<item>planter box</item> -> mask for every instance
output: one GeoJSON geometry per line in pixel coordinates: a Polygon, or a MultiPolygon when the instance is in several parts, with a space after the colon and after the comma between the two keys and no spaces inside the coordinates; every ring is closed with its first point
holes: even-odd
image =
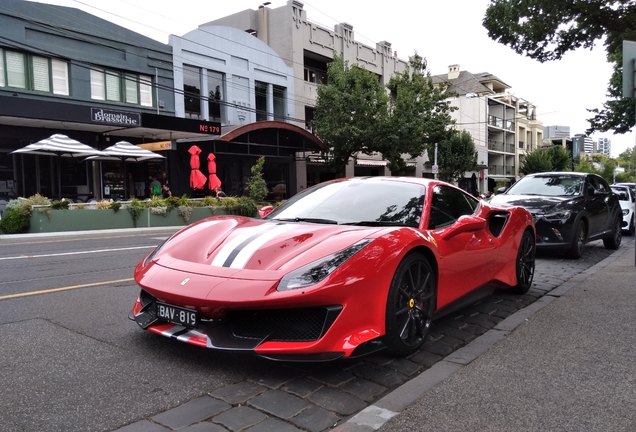
{"type": "Polygon", "coordinates": [[[63,232],[68,231],[78,231],[102,229],[115,229],[134,228],[133,221],[128,210],[122,209],[116,212],[112,209],[100,210],[85,210],[50,210],[46,212],[33,211],[31,215],[29,233],[63,232]]]}
{"type": "MultiPolygon", "coordinates": [[[[93,230],[156,227],[187,226],[186,222],[175,208],[166,215],[160,215],[152,214],[149,209],[144,209],[140,215],[135,226],[130,212],[124,208],[116,212],[112,209],[98,210],[89,209],[77,210],[50,210],[46,212],[33,211],[30,218],[30,226],[29,233],[38,233],[93,230]]],[[[228,214],[224,207],[194,207],[188,223],[192,223],[216,215],[228,214]]]]}

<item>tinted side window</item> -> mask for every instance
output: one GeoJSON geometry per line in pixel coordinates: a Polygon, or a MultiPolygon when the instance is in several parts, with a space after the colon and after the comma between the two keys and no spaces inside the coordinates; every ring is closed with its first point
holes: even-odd
{"type": "Polygon", "coordinates": [[[461,215],[472,215],[479,205],[479,202],[458,190],[447,186],[436,186],[433,191],[428,229],[434,229],[452,225],[461,215]]]}
{"type": "Polygon", "coordinates": [[[605,181],[605,180],[600,177],[592,175],[588,177],[589,185],[588,189],[589,191],[588,195],[592,196],[596,190],[604,192],[609,192],[609,187],[605,181]]]}

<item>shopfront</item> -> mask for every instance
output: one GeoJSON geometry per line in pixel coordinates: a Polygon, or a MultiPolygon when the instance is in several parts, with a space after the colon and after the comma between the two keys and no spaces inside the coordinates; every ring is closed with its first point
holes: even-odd
{"type": "Polygon", "coordinates": [[[201,171],[208,176],[207,159],[209,154],[214,154],[216,163],[216,173],[222,183],[223,190],[229,195],[240,196],[247,194],[247,182],[251,175],[251,169],[259,157],[265,157],[263,175],[268,187],[267,200],[278,201],[288,198],[306,186],[306,162],[304,156],[305,152],[320,151],[324,145],[318,138],[304,129],[289,123],[278,121],[259,121],[235,128],[212,140],[189,139],[177,140],[176,157],[171,160],[179,163],[171,167],[171,173],[182,173],[178,178],[171,174],[173,194],[175,190],[194,195],[205,195],[209,190],[193,190],[189,187],[190,157],[189,149],[195,145],[201,149],[200,158],[201,171]]]}
{"type": "MultiPolygon", "coordinates": [[[[148,198],[148,184],[150,175],[168,177],[172,162],[160,159],[143,162],[103,161],[92,161],[85,158],[63,157],[10,153],[54,134],[63,134],[100,151],[122,140],[138,145],[160,141],[173,143],[176,139],[214,137],[221,133],[220,123],[178,118],[146,112],[136,112],[99,107],[4,96],[0,97],[0,181],[0,199],[8,200],[18,197],[28,197],[37,193],[52,198],[57,197],[58,181],[61,185],[62,197],[83,202],[89,199],[106,199],[120,200],[135,196],[141,198],[148,198]],[[124,194],[124,183],[128,192],[124,194]]],[[[172,144],[161,153],[169,157],[172,144]]]]}

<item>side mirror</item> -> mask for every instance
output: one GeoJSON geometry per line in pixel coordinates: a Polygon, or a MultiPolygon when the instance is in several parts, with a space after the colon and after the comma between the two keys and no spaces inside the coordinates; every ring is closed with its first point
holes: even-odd
{"type": "Polygon", "coordinates": [[[259,214],[260,218],[263,218],[273,211],[274,207],[270,205],[271,206],[266,206],[259,209],[259,214]]]}
{"type": "Polygon", "coordinates": [[[508,189],[505,187],[501,187],[496,190],[497,194],[499,194],[503,193],[508,189]]]}
{"type": "Polygon", "coordinates": [[[487,224],[486,220],[484,218],[472,216],[461,216],[454,224],[447,228],[441,236],[443,240],[448,240],[457,235],[466,232],[473,232],[483,230],[486,228],[487,224]]]}

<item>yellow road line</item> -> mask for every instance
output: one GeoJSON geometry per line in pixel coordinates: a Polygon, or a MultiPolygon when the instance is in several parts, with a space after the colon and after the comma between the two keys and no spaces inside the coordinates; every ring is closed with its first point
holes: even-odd
{"type": "Polygon", "coordinates": [[[0,296],[0,300],[36,295],[56,292],[74,289],[96,286],[109,284],[116,283],[133,281],[135,278],[128,278],[126,279],[115,280],[109,281],[92,283],[65,287],[56,288],[44,290],[13,294],[9,295],[0,296]]]}

